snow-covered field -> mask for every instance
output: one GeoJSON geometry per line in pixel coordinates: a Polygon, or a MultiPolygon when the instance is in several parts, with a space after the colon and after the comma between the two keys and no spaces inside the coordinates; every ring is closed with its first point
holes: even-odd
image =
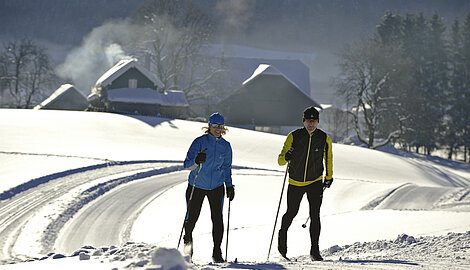
{"type": "MultiPolygon", "coordinates": [[[[308,230],[301,227],[308,217],[306,198],[288,234],[288,255],[298,261],[288,262],[280,260],[274,240],[269,262],[267,255],[286,167],[277,166],[277,156],[286,137],[229,127],[226,139],[231,142],[234,154],[233,182],[236,186],[235,200],[231,203],[228,264],[211,265],[211,225],[207,202],[204,207],[194,233],[195,251],[193,264],[187,264],[175,251],[185,211],[184,194],[187,172],[180,168],[187,149],[194,138],[202,133],[203,123],[161,118],[135,117],[101,113],[0,109],[0,251],[1,269],[113,269],[159,269],[154,265],[163,265],[166,270],[173,264],[192,269],[394,269],[434,268],[469,269],[470,262],[470,165],[441,159],[408,154],[388,153],[334,143],[334,184],[325,192],[322,210],[322,232],[319,245],[326,261],[319,263],[308,260],[308,230]],[[112,209],[128,209],[126,203],[135,205],[124,218],[123,224],[117,224],[123,216],[113,217],[112,209]],[[124,233],[114,236],[111,227],[121,229],[124,233]],[[100,206],[104,214],[95,216],[100,206]],[[123,199],[126,193],[138,195],[123,199]],[[85,233],[83,226],[95,230],[85,233]],[[113,225],[100,220],[114,220],[113,225]],[[82,255],[63,258],[74,253],[82,255]],[[59,259],[35,260],[46,257],[59,259]],[[31,262],[6,264],[27,260],[31,262]],[[162,184],[153,191],[149,188],[162,184]]],[[[286,209],[284,200],[280,214],[286,209]]],[[[225,237],[222,250],[225,256],[225,237]]],[[[225,219],[228,206],[225,202],[225,219]]]]}

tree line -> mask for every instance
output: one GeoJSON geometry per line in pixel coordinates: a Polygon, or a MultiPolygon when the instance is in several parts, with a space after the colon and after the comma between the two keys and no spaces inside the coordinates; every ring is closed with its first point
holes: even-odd
{"type": "Polygon", "coordinates": [[[436,11],[430,18],[422,14],[407,13],[403,16],[398,13],[387,12],[380,20],[372,37],[356,43],[347,45],[340,55],[340,74],[334,81],[337,93],[346,100],[348,114],[353,120],[356,133],[359,140],[370,148],[375,148],[391,143],[406,149],[428,154],[437,149],[444,149],[448,151],[448,158],[452,158],[459,150],[466,162],[469,156],[470,132],[470,12],[462,22],[457,16],[448,29],[436,11]]]}

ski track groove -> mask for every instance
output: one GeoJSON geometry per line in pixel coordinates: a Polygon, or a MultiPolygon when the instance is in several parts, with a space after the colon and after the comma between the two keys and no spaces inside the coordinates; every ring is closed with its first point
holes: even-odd
{"type": "Polygon", "coordinates": [[[139,172],[135,174],[118,178],[102,183],[93,186],[84,191],[71,203],[67,205],[65,211],[59,214],[59,217],[51,222],[46,229],[42,239],[43,247],[43,252],[45,253],[53,248],[54,244],[59,232],[68,220],[69,221],[73,216],[76,213],[86,205],[106,193],[123,184],[157,175],[165,174],[183,169],[183,166],[173,166],[150,170],[143,172],[139,172]]]}
{"type": "Polygon", "coordinates": [[[412,185],[408,183],[406,183],[392,189],[391,191],[387,192],[383,195],[379,196],[372,200],[366,205],[359,210],[373,210],[376,208],[383,202],[388,198],[391,196],[400,189],[406,187],[404,186],[412,185]]]}

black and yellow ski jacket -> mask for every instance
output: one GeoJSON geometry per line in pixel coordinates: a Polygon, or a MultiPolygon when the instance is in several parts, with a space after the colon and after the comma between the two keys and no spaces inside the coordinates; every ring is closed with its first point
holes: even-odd
{"type": "Polygon", "coordinates": [[[278,157],[278,164],[282,166],[286,164],[287,162],[284,157],[286,152],[293,147],[293,155],[289,167],[289,184],[297,186],[305,186],[317,181],[322,181],[324,169],[326,166],[326,172],[325,179],[329,180],[333,178],[332,149],[332,144],[331,139],[326,133],[319,129],[315,129],[311,134],[304,127],[290,132],[287,137],[281,152],[278,157]]]}

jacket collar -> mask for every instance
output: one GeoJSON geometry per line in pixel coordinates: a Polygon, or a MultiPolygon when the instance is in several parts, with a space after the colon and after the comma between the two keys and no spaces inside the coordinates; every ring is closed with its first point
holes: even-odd
{"type": "Polygon", "coordinates": [[[222,135],[220,138],[217,138],[212,135],[208,133],[206,134],[205,134],[208,139],[208,140],[212,142],[213,141],[218,141],[222,139],[222,135]]]}
{"type": "Polygon", "coordinates": [[[301,128],[306,131],[305,132],[309,135],[311,135],[315,133],[318,129],[317,127],[312,133],[308,132],[308,131],[305,127],[301,128]]]}

